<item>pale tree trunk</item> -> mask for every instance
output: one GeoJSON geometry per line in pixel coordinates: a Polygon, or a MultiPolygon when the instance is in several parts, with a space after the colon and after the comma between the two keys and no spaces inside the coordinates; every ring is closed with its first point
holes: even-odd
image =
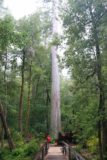
{"type": "MultiPolygon", "coordinates": [[[[51,49],[52,63],[52,91],[51,95],[52,93],[51,100],[51,126],[50,131],[51,129],[51,135],[55,137],[56,139],[58,136],[58,134],[61,130],[61,124],[60,107],[60,86],[59,73],[58,64],[57,57],[58,47],[54,45],[54,47],[53,45],[51,49]]],[[[58,34],[58,0],[53,0],[53,17],[52,26],[53,36],[59,35],[58,34]]]]}

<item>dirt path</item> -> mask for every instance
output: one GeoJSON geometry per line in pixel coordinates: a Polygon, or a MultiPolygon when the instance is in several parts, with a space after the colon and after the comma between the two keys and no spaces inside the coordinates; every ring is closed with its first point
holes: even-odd
{"type": "Polygon", "coordinates": [[[63,155],[62,151],[62,147],[54,146],[50,146],[48,152],[47,156],[46,156],[45,160],[67,160],[65,156],[63,155]]]}

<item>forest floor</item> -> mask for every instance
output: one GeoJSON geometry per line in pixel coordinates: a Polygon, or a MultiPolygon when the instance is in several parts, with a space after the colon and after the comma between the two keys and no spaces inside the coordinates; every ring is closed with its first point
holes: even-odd
{"type": "Polygon", "coordinates": [[[97,155],[95,154],[93,154],[89,152],[86,150],[82,150],[80,154],[86,159],[87,159],[91,160],[95,158],[96,160],[97,155]]]}

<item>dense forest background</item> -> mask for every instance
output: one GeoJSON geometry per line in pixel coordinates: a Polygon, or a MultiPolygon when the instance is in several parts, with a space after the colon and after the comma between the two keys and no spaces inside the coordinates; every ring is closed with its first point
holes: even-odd
{"type": "MultiPolygon", "coordinates": [[[[0,115],[1,119],[0,124],[0,160],[9,160],[13,158],[15,160],[31,160],[31,156],[39,150],[39,145],[45,137],[45,133],[49,133],[50,127],[51,97],[51,46],[54,44],[58,46],[63,52],[63,56],[58,55],[60,69],[61,89],[61,110],[62,132],[68,132],[72,131],[76,140],[78,150],[81,151],[84,147],[90,155],[88,158],[92,160],[107,160],[107,81],[107,0],[68,0],[65,6],[60,0],[61,5],[60,8],[60,17],[63,22],[63,34],[58,37],[52,37],[52,29],[51,19],[52,15],[50,8],[28,16],[16,21],[11,15],[5,14],[6,10],[3,6],[3,1],[0,0],[0,77],[0,115]],[[13,145],[10,145],[10,149],[15,148],[11,155],[8,148],[7,141],[9,137],[8,135],[10,135],[13,145]],[[68,76],[63,76],[61,73],[64,67],[68,70],[68,76]],[[25,140],[30,137],[32,140],[26,144],[25,140]],[[9,129],[9,133],[6,132],[4,123],[9,129]],[[2,115],[5,119],[3,124],[2,115]]],[[[47,2],[49,6],[51,2],[47,2]]]]}

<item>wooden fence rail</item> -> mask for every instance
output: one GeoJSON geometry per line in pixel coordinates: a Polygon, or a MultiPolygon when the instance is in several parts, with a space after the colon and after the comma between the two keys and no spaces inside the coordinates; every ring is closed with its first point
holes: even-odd
{"type": "Polygon", "coordinates": [[[84,158],[71,147],[72,146],[64,142],[63,143],[63,150],[62,151],[64,155],[68,157],[68,160],[86,160],[84,158]]]}
{"type": "Polygon", "coordinates": [[[35,159],[36,160],[44,160],[45,157],[48,152],[48,147],[49,149],[48,144],[46,141],[41,147],[39,152],[36,154],[35,159]]]}

